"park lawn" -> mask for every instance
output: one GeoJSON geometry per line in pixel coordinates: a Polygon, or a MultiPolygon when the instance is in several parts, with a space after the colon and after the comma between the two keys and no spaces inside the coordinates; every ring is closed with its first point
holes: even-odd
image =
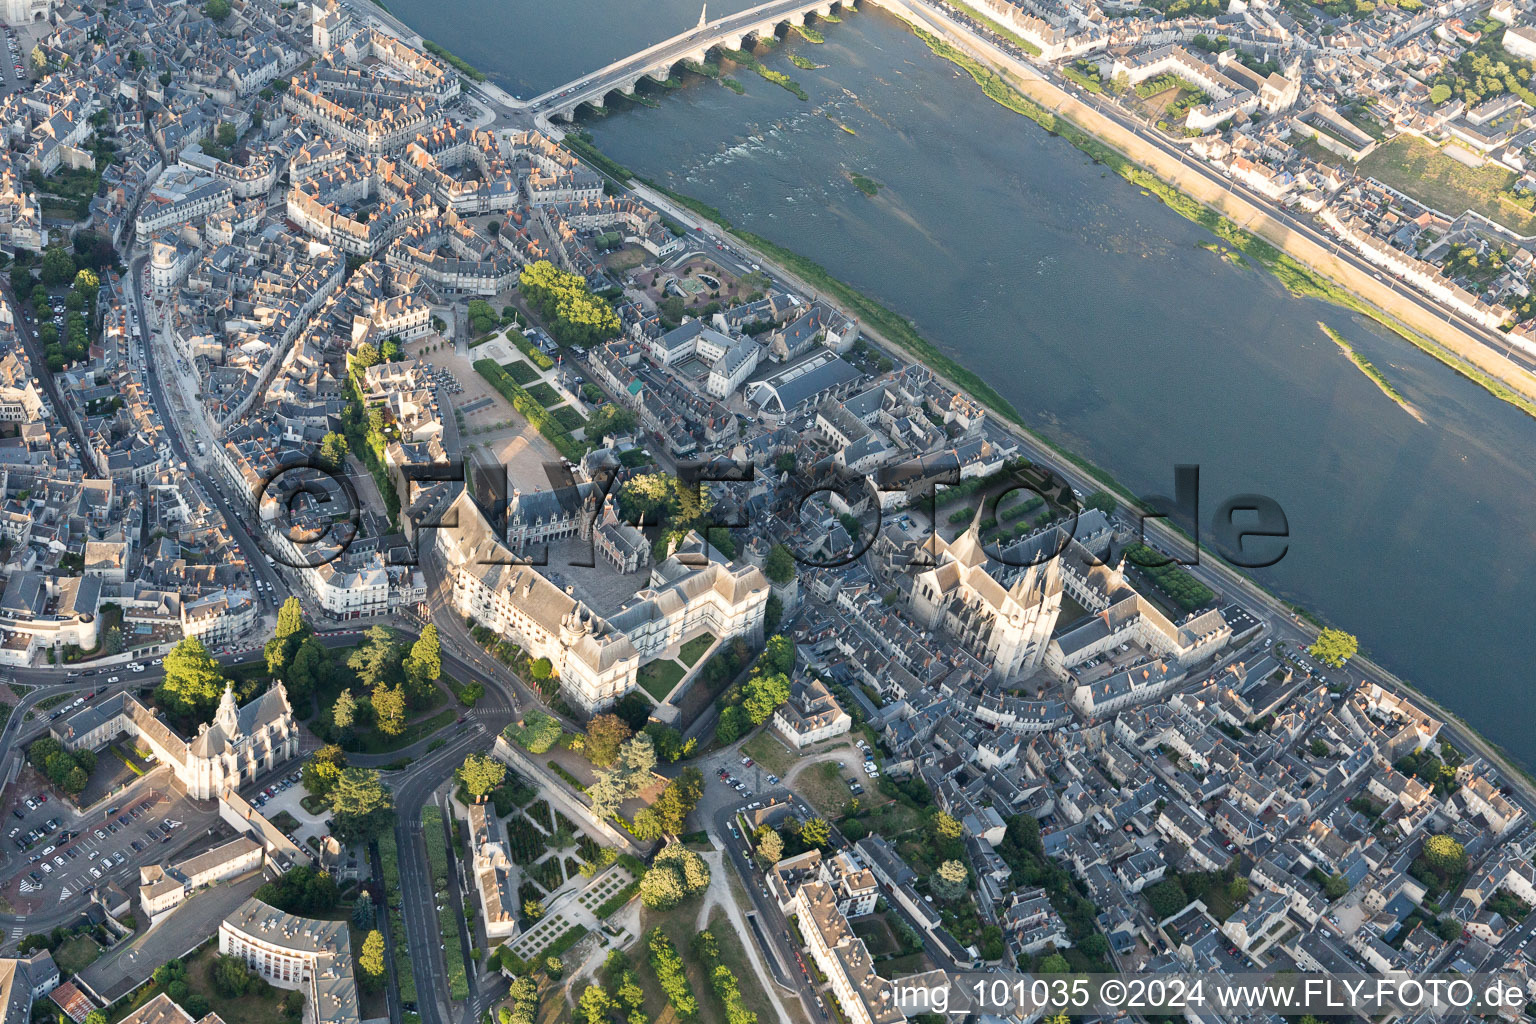
{"type": "Polygon", "coordinates": [[[901,947],[882,918],[878,916],[869,916],[855,920],[852,924],[854,933],[863,940],[872,957],[876,958],[897,952],[901,947]]]}
{"type": "MultiPolygon", "coordinates": [[[[721,960],[737,977],[744,1004],[758,1011],[760,1021],[770,1019],[772,1005],[764,991],[757,974],[752,967],[743,943],[756,940],[749,936],[738,934],[725,911],[717,905],[710,913],[708,928],[716,939],[721,960]]],[[[804,1024],[805,1018],[800,999],[780,999],[790,1013],[790,1020],[796,1024],[804,1024]]],[[[707,997],[718,1007],[720,1003],[711,990],[707,997]]]]}
{"type": "Polygon", "coordinates": [[[686,666],[693,667],[716,640],[714,635],[706,633],[683,644],[680,651],[679,658],[686,666]]]}
{"type": "Polygon", "coordinates": [[[659,702],[665,699],[672,689],[682,678],[686,670],[675,661],[657,660],[642,666],[637,675],[637,680],[644,690],[659,702]]]}
{"type": "MultiPolygon", "coordinates": [[[[670,911],[661,912],[642,907],[640,941],[627,951],[647,993],[645,1008],[654,1024],[667,1024],[681,1020],[662,997],[654,1008],[651,995],[661,996],[655,973],[649,962],[646,938],[653,927],[660,926],[676,948],[684,963],[685,972],[701,1010],[694,1020],[699,1024],[726,1024],[720,1003],[715,997],[699,960],[693,953],[691,943],[698,930],[696,926],[701,897],[693,897],[670,911]]],[[[760,1020],[768,1019],[766,1014],[760,1014],[760,1020]]]]}
{"type": "Polygon", "coordinates": [[[343,748],[350,752],[370,754],[388,753],[405,748],[429,736],[441,728],[453,722],[458,715],[457,709],[449,708],[434,715],[408,722],[400,736],[388,737],[373,727],[362,733],[354,735],[343,748]]]}
{"type": "Polygon", "coordinates": [[[526,388],[527,392],[541,405],[547,408],[558,405],[565,400],[551,387],[542,381],[526,388]]]}
{"type": "Polygon", "coordinates": [[[922,951],[878,962],[875,966],[877,975],[886,979],[895,979],[908,975],[921,973],[933,969],[934,965],[922,951]]]}
{"type": "Polygon", "coordinates": [[[767,771],[782,778],[787,776],[789,770],[798,758],[797,754],[786,746],[765,727],[742,745],[741,749],[744,754],[763,766],[767,771]]]}
{"type": "Polygon", "coordinates": [[[300,823],[290,812],[283,810],[270,817],[271,823],[290,836],[299,829],[300,823]]]}
{"type": "Polygon", "coordinates": [[[75,974],[85,969],[101,955],[102,951],[98,943],[90,935],[75,935],[66,940],[52,953],[61,973],[67,976],[75,974]]]}
{"type": "Polygon", "coordinates": [[[526,387],[530,384],[541,379],[542,375],[537,369],[526,362],[521,360],[517,360],[503,365],[503,368],[512,379],[520,385],[526,387]]]}
{"type": "Polygon", "coordinates": [[[283,990],[268,985],[260,991],[233,999],[222,996],[212,982],[211,973],[213,965],[219,955],[217,943],[211,943],[187,964],[189,988],[204,995],[209,1001],[211,1011],[218,1014],[226,1024],[269,1024],[283,1019],[278,1010],[278,1005],[284,994],[283,990]]]}
{"type": "Polygon", "coordinates": [[[551,416],[563,427],[569,431],[574,431],[585,426],[587,421],[581,415],[579,411],[569,405],[563,405],[551,410],[551,416]]]}
{"type": "Polygon", "coordinates": [[[1404,135],[1380,145],[1358,164],[1359,171],[1454,218],[1471,209],[1523,235],[1536,234],[1536,216],[1500,198],[1499,191],[1510,187],[1516,179],[1515,173],[1493,164],[1472,168],[1445,154],[1426,141],[1404,135]]]}

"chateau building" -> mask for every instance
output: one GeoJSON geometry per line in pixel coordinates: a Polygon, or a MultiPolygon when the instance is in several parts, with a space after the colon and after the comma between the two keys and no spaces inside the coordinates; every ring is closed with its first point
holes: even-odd
{"type": "Polygon", "coordinates": [[[279,682],[245,706],[236,706],[232,685],[228,685],[212,723],[203,725],[194,740],[184,740],[148,708],[128,693],[116,694],[52,725],[51,732],[68,750],[96,749],[126,733],[140,741],[173,771],[193,799],[212,799],[225,787],[235,789],[299,754],[299,731],[283,684],[279,682]]]}
{"type": "MultiPolygon", "coordinates": [[[[508,548],[466,490],[460,493],[440,520],[455,526],[436,529],[436,548],[447,563],[455,609],[523,647],[531,658],[548,658],[568,698],[589,713],[608,706],[636,686],[638,667],[706,631],[722,639],[740,636],[759,641],[771,585],[756,566],[733,566],[705,555],[703,543],[691,534],[668,559],[653,567],[648,585],[607,619],[597,614],[570,591],[557,586],[508,548]]],[[[639,565],[638,554],[629,561],[639,565]]]]}

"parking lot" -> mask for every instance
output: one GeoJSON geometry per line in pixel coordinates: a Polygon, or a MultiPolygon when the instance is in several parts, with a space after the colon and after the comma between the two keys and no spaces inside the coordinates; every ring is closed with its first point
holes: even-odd
{"type": "Polygon", "coordinates": [[[137,884],[137,867],[166,859],[217,818],[215,807],[198,807],[168,779],[168,772],[160,768],[89,814],[78,814],[57,799],[38,800],[44,793],[17,788],[16,804],[7,820],[5,883],[0,887],[19,914],[35,912],[59,907],[103,882],[114,882],[131,891],[137,884]],[[29,834],[41,837],[28,842],[29,834]]]}

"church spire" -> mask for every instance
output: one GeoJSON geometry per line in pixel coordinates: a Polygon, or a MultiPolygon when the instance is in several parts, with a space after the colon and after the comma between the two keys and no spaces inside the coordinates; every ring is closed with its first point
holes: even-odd
{"type": "Polygon", "coordinates": [[[238,709],[233,691],[232,681],[226,681],[226,688],[215,717],[215,722],[220,726],[227,737],[232,738],[239,734],[238,709]]]}

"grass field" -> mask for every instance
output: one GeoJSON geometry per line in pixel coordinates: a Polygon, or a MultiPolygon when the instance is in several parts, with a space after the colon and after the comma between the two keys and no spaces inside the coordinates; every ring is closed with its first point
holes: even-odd
{"type": "Polygon", "coordinates": [[[96,960],[101,954],[101,948],[95,940],[88,935],[76,935],[66,940],[52,953],[61,973],[71,975],[83,970],[96,960]]]}
{"type": "Polygon", "coordinates": [[[551,410],[551,416],[563,427],[570,431],[574,431],[584,426],[586,421],[577,410],[569,405],[565,405],[551,410]]]}
{"type": "MultiPolygon", "coordinates": [[[[771,1005],[749,960],[742,942],[751,940],[737,933],[724,910],[717,906],[711,911],[708,926],[717,942],[721,960],[736,975],[745,1005],[757,1009],[760,1021],[772,1019],[771,1005]]],[[[783,1003],[794,1021],[802,1023],[805,1019],[799,999],[782,999],[783,1003]]],[[[700,997],[706,1000],[713,1000],[716,1007],[721,1006],[712,991],[700,997]]]]}
{"type": "Polygon", "coordinates": [[[523,361],[518,360],[503,365],[503,369],[520,385],[525,387],[534,381],[540,379],[541,375],[534,367],[523,361]]]}
{"type": "Polygon", "coordinates": [[[684,675],[685,669],[675,661],[657,660],[642,666],[637,675],[637,680],[644,690],[658,701],[663,700],[684,675]]]}
{"type": "Polygon", "coordinates": [[[1536,233],[1536,216],[1501,199],[1498,193],[1512,184],[1517,176],[1513,172],[1492,164],[1472,168],[1445,154],[1421,139],[1400,136],[1380,146],[1360,162],[1359,171],[1452,217],[1458,216],[1470,209],[1489,217],[1522,235],[1536,233]]]}
{"type": "MultiPolygon", "coordinates": [[[[799,756],[765,728],[743,744],[741,749],[745,755],[751,757],[770,773],[785,777],[799,756]]],[[[814,767],[806,771],[815,771],[814,767]]]]}
{"type": "Polygon", "coordinates": [[[354,737],[354,741],[346,745],[347,750],[370,754],[387,753],[408,747],[454,721],[460,712],[455,708],[449,708],[429,717],[410,722],[399,736],[389,737],[374,729],[369,729],[366,733],[354,737]]]}
{"type": "Polygon", "coordinates": [[[222,996],[212,982],[211,970],[219,954],[217,944],[212,944],[199,953],[194,959],[188,962],[188,983],[191,990],[202,993],[209,1001],[211,1009],[228,1024],[269,1024],[284,1019],[278,1011],[278,1004],[285,994],[283,990],[267,985],[256,992],[233,999],[222,996]]]}
{"type": "Polygon", "coordinates": [[[560,404],[563,400],[557,392],[545,382],[541,382],[527,388],[528,394],[546,408],[560,404]]]}
{"type": "Polygon", "coordinates": [[[682,645],[678,659],[690,667],[694,666],[703,655],[714,642],[716,638],[711,634],[706,633],[682,645]]]}

